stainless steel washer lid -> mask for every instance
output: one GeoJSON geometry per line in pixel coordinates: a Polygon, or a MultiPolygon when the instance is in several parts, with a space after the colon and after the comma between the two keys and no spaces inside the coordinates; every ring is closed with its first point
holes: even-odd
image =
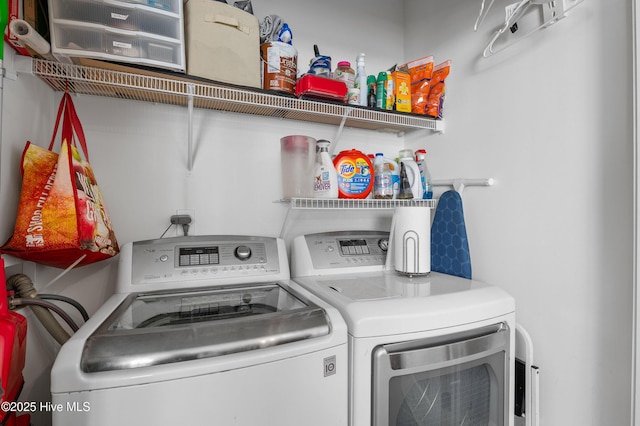
{"type": "Polygon", "coordinates": [[[86,373],[143,367],[217,356],[269,347],[326,335],[330,333],[330,325],[325,310],[304,300],[279,283],[251,284],[179,291],[168,291],[131,294],[96,330],[86,341],[81,360],[81,368],[86,373]]]}

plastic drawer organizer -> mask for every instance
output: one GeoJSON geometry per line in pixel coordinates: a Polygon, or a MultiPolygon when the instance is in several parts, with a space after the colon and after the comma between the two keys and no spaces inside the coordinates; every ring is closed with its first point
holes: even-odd
{"type": "Polygon", "coordinates": [[[184,40],[182,0],[157,1],[153,0],[143,3],[106,0],[52,0],[50,4],[51,37],[52,53],[69,57],[83,57],[141,64],[184,72],[186,68],[184,40]]]}

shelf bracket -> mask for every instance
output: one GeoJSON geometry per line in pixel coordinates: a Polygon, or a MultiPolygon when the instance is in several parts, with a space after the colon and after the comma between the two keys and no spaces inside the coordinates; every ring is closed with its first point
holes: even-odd
{"type": "MultiPolygon", "coordinates": [[[[290,204],[286,214],[282,227],[281,226],[280,238],[284,239],[290,227],[290,216],[291,218],[293,208],[291,202],[290,204]]],[[[278,202],[281,202],[286,200],[282,200],[278,202]]]]}
{"type": "Polygon", "coordinates": [[[11,80],[17,80],[17,75],[20,73],[29,74],[33,75],[33,58],[21,55],[5,55],[5,59],[3,61],[3,77],[7,78],[11,80]]]}
{"type": "Polygon", "coordinates": [[[336,132],[333,143],[330,146],[329,150],[329,154],[332,155],[336,150],[336,146],[337,146],[341,136],[347,119],[350,114],[351,114],[352,108],[348,107],[344,109],[344,113],[341,120],[340,124],[336,132]]]}
{"type": "Polygon", "coordinates": [[[188,171],[191,172],[193,168],[193,109],[195,89],[195,84],[191,83],[187,83],[188,109],[188,160],[188,171]]]}

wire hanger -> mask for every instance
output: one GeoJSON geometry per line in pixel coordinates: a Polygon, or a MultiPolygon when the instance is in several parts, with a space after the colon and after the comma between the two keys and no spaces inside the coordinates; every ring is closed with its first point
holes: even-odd
{"type": "Polygon", "coordinates": [[[482,55],[486,58],[503,50],[539,30],[547,27],[566,17],[566,13],[582,2],[584,0],[521,0],[512,10],[505,20],[505,24],[495,32],[491,40],[484,50],[482,55]],[[543,23],[529,31],[525,35],[502,46],[496,49],[494,45],[501,35],[516,24],[518,20],[524,16],[529,11],[532,6],[541,6],[543,9],[543,23]],[[568,7],[565,6],[567,2],[574,3],[568,7]]]}
{"type": "Polygon", "coordinates": [[[485,11],[485,0],[482,0],[480,11],[475,23],[474,28],[474,32],[476,32],[481,25],[488,14],[489,11],[494,3],[495,0],[491,0],[485,11]]]}

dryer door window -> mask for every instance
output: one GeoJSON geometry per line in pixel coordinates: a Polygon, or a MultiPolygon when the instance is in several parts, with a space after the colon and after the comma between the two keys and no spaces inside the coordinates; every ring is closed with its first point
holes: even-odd
{"type": "Polygon", "coordinates": [[[450,336],[446,339],[419,341],[380,346],[374,352],[374,390],[373,425],[406,426],[449,426],[460,425],[483,426],[502,426],[507,418],[508,402],[508,385],[509,333],[506,325],[500,324],[491,328],[479,330],[472,337],[450,336]]]}

